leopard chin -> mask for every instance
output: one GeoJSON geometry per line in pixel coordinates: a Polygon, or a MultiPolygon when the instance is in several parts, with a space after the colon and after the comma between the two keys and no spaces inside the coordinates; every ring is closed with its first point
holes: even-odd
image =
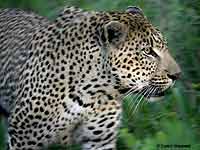
{"type": "Polygon", "coordinates": [[[162,96],[158,97],[151,97],[146,100],[149,102],[154,102],[161,101],[164,97],[165,96],[162,96]]]}

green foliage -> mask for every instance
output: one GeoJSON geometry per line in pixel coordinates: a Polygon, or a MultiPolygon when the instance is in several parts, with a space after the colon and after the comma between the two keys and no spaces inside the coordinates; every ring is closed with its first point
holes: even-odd
{"type": "MultiPolygon", "coordinates": [[[[91,0],[78,0],[74,1],[70,0],[59,0],[55,1],[51,0],[0,0],[0,7],[6,8],[9,7],[18,7],[28,10],[32,10],[50,18],[53,18],[64,5],[71,5],[80,7],[89,10],[124,10],[127,6],[134,5],[140,6],[144,11],[144,12],[151,22],[160,29],[167,38],[169,45],[169,49],[176,58],[182,69],[182,79],[176,84],[176,88],[172,89],[165,97],[163,101],[152,103],[143,102],[143,105],[140,105],[136,113],[132,113],[135,106],[134,99],[130,98],[124,101],[124,112],[122,122],[122,126],[119,133],[118,148],[120,150],[156,150],[159,143],[160,144],[187,144],[191,145],[191,148],[186,150],[200,150],[200,78],[200,49],[199,45],[200,41],[200,0],[194,0],[193,1],[187,0],[140,0],[101,0],[97,1],[91,0]]],[[[49,149],[55,150],[58,149],[80,149],[78,148],[60,147],[56,145],[49,149]]],[[[2,139],[3,128],[0,127],[0,139],[2,139]]],[[[0,140],[0,150],[1,150],[3,142],[0,140]]]]}

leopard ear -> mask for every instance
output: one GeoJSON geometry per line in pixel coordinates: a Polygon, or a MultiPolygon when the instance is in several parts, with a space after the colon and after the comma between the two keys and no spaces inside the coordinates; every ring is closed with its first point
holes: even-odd
{"type": "Polygon", "coordinates": [[[103,35],[104,33],[103,39],[102,39],[105,44],[108,44],[116,47],[121,43],[125,41],[127,33],[127,27],[123,24],[117,21],[111,21],[105,25],[104,28],[103,35]]]}
{"type": "Polygon", "coordinates": [[[129,6],[126,10],[126,12],[133,14],[138,14],[142,16],[144,16],[144,14],[141,8],[140,8],[136,6],[129,6]]]}

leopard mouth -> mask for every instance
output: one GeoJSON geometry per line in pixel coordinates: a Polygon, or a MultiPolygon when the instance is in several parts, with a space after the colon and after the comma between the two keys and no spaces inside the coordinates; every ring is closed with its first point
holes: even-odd
{"type": "Polygon", "coordinates": [[[149,94],[150,95],[146,97],[146,94],[145,97],[149,99],[154,98],[162,98],[166,95],[170,94],[171,92],[171,87],[154,87],[157,89],[156,92],[153,92],[149,94]]]}

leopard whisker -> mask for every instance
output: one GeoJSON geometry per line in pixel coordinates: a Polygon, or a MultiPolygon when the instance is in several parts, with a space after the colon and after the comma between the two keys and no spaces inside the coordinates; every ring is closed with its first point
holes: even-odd
{"type": "Polygon", "coordinates": [[[133,93],[138,90],[137,88],[133,87],[133,88],[128,91],[128,92],[121,96],[123,96],[123,99],[127,98],[129,96],[133,93]]]}
{"type": "MultiPolygon", "coordinates": [[[[134,106],[136,105],[137,107],[138,103],[140,103],[140,100],[142,98],[144,97],[144,94],[143,93],[146,93],[147,88],[146,87],[140,90],[136,95],[135,97],[137,98],[133,101],[133,104],[130,105],[131,108],[129,109],[130,111],[129,111],[129,115],[128,116],[132,116],[132,113],[133,111],[132,111],[134,106]],[[138,99],[139,99],[139,102],[138,99]],[[137,96],[137,97],[136,97],[137,96]],[[139,98],[140,98],[140,99],[139,98]],[[137,101],[138,101],[138,102],[137,101]]],[[[134,96],[133,99],[134,99],[134,96]]],[[[132,102],[132,101],[131,102],[132,102]]]]}
{"type": "MultiPolygon", "coordinates": [[[[149,88],[147,89],[149,89],[148,93],[146,97],[146,99],[148,99],[154,91],[155,89],[155,87],[153,86],[149,86],[149,88]]],[[[148,102],[148,100],[144,100],[141,105],[144,105],[145,102],[148,102]]]]}
{"type": "MultiPolygon", "coordinates": [[[[143,90],[141,89],[140,89],[137,94],[136,94],[132,97],[130,98],[132,99],[127,99],[128,101],[128,107],[132,107],[130,108],[128,109],[131,110],[133,105],[134,105],[135,101],[132,100],[136,97],[138,97],[139,96],[141,91],[143,90]]],[[[136,99],[137,99],[138,98],[136,98],[136,99]]],[[[130,111],[129,110],[129,112],[130,112],[130,111]]],[[[129,114],[129,113],[128,112],[128,114],[129,114]]]]}
{"type": "Polygon", "coordinates": [[[142,103],[142,99],[144,102],[144,99],[143,99],[146,94],[148,93],[149,96],[150,92],[149,92],[151,89],[151,87],[147,87],[145,90],[144,94],[142,96],[134,109],[133,113],[134,115],[137,111],[139,107],[139,103],[140,105],[142,103]]]}

